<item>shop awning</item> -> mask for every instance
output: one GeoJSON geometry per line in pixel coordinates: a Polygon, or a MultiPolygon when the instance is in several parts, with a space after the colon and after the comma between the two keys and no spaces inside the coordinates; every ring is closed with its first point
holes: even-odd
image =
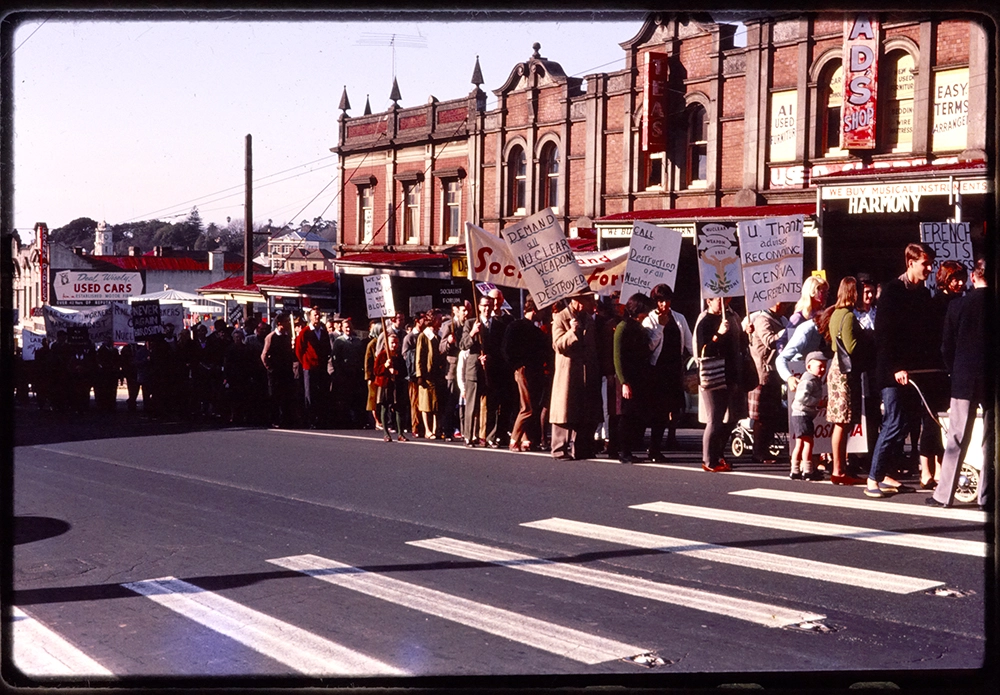
{"type": "Polygon", "coordinates": [[[334,264],[338,271],[351,275],[362,275],[385,274],[400,277],[422,278],[447,280],[451,279],[450,260],[446,254],[440,253],[373,252],[347,255],[335,260],[334,264]]]}
{"type": "Polygon", "coordinates": [[[336,299],[337,294],[336,283],[336,272],[331,270],[309,270],[275,275],[270,279],[258,281],[257,286],[260,292],[266,296],[279,296],[286,297],[303,296],[312,298],[329,299],[336,299]]]}
{"type": "Polygon", "coordinates": [[[258,283],[266,281],[276,277],[272,274],[254,274],[253,283],[249,285],[245,284],[243,275],[229,277],[199,288],[196,292],[206,298],[217,300],[234,300],[242,303],[251,302],[266,302],[266,296],[259,291],[258,283]]]}

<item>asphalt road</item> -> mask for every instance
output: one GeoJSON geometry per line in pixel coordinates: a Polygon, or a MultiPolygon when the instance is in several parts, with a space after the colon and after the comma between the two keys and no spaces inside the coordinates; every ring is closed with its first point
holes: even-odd
{"type": "Polygon", "coordinates": [[[951,684],[985,662],[987,517],[976,508],[930,509],[919,491],[883,501],[865,499],[858,489],[787,479],[785,466],[744,463],[731,473],[713,474],[700,470],[698,430],[682,431],[682,449],[661,465],[623,465],[604,459],[576,462],[434,442],[384,443],[375,432],[213,429],[147,421],[119,412],[111,422],[93,414],[80,418],[18,410],[14,455],[13,644],[13,663],[37,682],[137,682],[211,677],[210,684],[401,684],[398,678],[504,677],[552,675],[545,685],[685,683],[706,686],[737,682],[835,686],[885,679],[917,688],[951,684]]]}

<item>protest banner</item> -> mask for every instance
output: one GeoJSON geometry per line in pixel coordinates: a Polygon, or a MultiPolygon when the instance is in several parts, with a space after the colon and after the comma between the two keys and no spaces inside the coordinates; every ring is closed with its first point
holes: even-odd
{"type": "Polygon", "coordinates": [[[385,318],[395,316],[396,312],[393,299],[391,283],[391,277],[387,274],[365,276],[363,280],[368,318],[385,318]]]}
{"type": "Polygon", "coordinates": [[[643,222],[634,221],[620,299],[622,304],[635,293],[640,292],[649,296],[653,287],[659,284],[666,284],[673,289],[675,285],[682,238],[682,234],[675,230],[643,222]]]}
{"type": "Polygon", "coordinates": [[[163,331],[161,320],[160,305],[158,300],[135,301],[131,305],[133,334],[136,341],[144,341],[154,336],[162,335],[163,331]]]}
{"type": "Polygon", "coordinates": [[[113,340],[113,311],[111,305],[105,305],[89,308],[82,308],[78,311],[45,305],[43,311],[46,333],[50,340],[54,340],[58,331],[63,330],[69,332],[69,328],[75,326],[82,326],[88,329],[90,339],[95,342],[101,342],[109,338],[113,340]]]}
{"type": "Polygon", "coordinates": [[[518,289],[528,289],[507,242],[502,239],[471,223],[466,222],[466,248],[468,259],[467,269],[468,279],[474,282],[488,282],[518,289]]]}
{"type": "Polygon", "coordinates": [[[931,273],[925,284],[933,293],[936,289],[936,274],[942,262],[948,260],[954,260],[962,263],[970,273],[973,267],[973,252],[969,222],[930,222],[920,224],[920,235],[921,241],[931,247],[936,254],[931,273]]]}
{"type": "Polygon", "coordinates": [[[35,358],[35,353],[42,345],[42,340],[46,338],[46,334],[33,331],[22,327],[21,332],[22,358],[25,361],[33,361],[35,358]]]}
{"type": "MultiPolygon", "coordinates": [[[[480,295],[486,297],[491,290],[499,289],[495,284],[487,282],[474,283],[476,288],[479,291],[480,295]]],[[[500,308],[511,312],[513,308],[509,303],[505,297],[504,301],[500,308]]]]}
{"type": "Polygon", "coordinates": [[[748,313],[767,309],[779,302],[795,302],[800,298],[803,276],[803,246],[804,216],[792,216],[743,221],[738,222],[738,233],[743,282],[746,288],[746,300],[748,313]]]}
{"type": "Polygon", "coordinates": [[[555,214],[548,208],[502,230],[502,235],[507,242],[537,307],[542,309],[561,299],[567,298],[589,290],[587,280],[579,265],[555,214]]]}
{"type": "Polygon", "coordinates": [[[712,222],[696,224],[697,246],[702,298],[740,296],[744,294],[737,237],[738,227],[731,223],[712,222]]]}
{"type": "Polygon", "coordinates": [[[577,262],[585,274],[590,290],[599,295],[609,295],[621,289],[628,257],[628,247],[622,247],[604,251],[586,252],[575,252],[577,262]]]}

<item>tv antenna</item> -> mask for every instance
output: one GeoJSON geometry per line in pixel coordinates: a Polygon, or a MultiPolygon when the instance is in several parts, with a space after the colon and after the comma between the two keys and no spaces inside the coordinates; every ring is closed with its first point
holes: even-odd
{"type": "Polygon", "coordinates": [[[362,33],[355,45],[364,46],[371,46],[390,47],[392,54],[392,78],[396,78],[396,48],[416,48],[423,49],[427,48],[427,39],[420,35],[415,36],[392,33],[362,33]]]}

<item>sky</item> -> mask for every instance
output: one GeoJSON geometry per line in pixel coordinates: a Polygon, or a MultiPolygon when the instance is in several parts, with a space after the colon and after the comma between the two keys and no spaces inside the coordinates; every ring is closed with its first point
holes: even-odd
{"type": "Polygon", "coordinates": [[[244,218],[245,135],[252,135],[255,222],[279,225],[317,218],[336,219],[336,156],[338,107],[345,85],[354,116],[362,115],[367,95],[375,113],[387,109],[394,75],[398,81],[402,107],[421,105],[432,95],[443,101],[468,95],[476,57],[480,62],[490,109],[497,105],[492,90],[501,87],[516,64],[530,59],[533,42],[540,42],[542,56],[560,63],[568,76],[623,69],[625,53],[618,44],[638,34],[644,16],[633,13],[557,21],[550,15],[512,21],[441,22],[422,16],[401,21],[158,21],[32,20],[19,25],[14,34],[14,225],[27,242],[37,221],[54,230],[81,216],[113,224],[147,219],[184,220],[196,204],[204,224],[244,218]]]}

